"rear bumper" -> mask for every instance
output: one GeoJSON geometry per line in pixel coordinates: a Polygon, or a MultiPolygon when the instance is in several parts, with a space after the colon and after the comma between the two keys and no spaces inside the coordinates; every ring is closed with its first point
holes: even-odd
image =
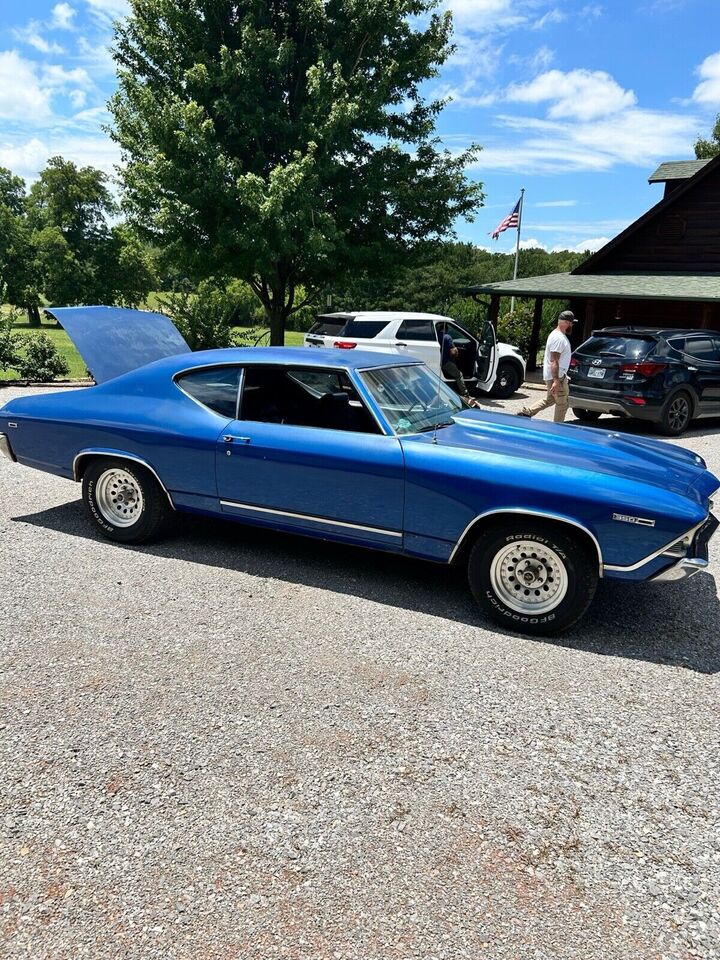
{"type": "Polygon", "coordinates": [[[569,407],[601,413],[613,413],[635,418],[654,421],[659,420],[661,415],[662,405],[651,401],[641,404],[635,404],[617,395],[604,397],[600,391],[591,396],[577,390],[573,390],[571,383],[569,395],[569,407]]]}
{"type": "Polygon", "coordinates": [[[0,453],[13,462],[16,462],[16,458],[10,445],[9,440],[5,434],[0,433],[0,453]]]}

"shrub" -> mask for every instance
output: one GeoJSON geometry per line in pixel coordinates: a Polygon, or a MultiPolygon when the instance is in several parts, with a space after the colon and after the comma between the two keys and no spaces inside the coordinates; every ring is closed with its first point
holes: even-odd
{"type": "Polygon", "coordinates": [[[522,353],[524,357],[528,357],[533,324],[534,309],[530,304],[522,302],[517,303],[514,313],[507,313],[498,318],[497,331],[497,341],[508,343],[518,347],[522,353]]]}
{"type": "Polygon", "coordinates": [[[195,294],[184,291],[159,299],[160,307],[172,320],[193,351],[236,346],[252,342],[252,331],[242,336],[236,333],[234,326],[247,326],[254,318],[250,310],[253,294],[242,285],[234,283],[227,287],[219,285],[215,280],[201,282],[195,294]]]}
{"type": "Polygon", "coordinates": [[[0,370],[5,370],[16,369],[20,358],[19,347],[20,349],[20,338],[13,330],[14,316],[11,314],[0,321],[0,370]]]}
{"type": "Polygon", "coordinates": [[[23,352],[15,366],[21,378],[29,381],[50,382],[69,373],[69,368],[67,362],[59,353],[51,339],[44,333],[24,336],[23,352]]]}

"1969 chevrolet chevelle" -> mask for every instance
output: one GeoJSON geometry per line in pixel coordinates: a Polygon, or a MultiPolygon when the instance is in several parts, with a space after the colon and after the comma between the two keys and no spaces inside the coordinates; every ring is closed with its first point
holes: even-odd
{"type": "Polygon", "coordinates": [[[168,319],[159,315],[106,307],[53,309],[96,378],[94,387],[14,399],[0,409],[0,448],[13,461],[80,482],[90,519],[105,536],[121,543],[141,543],[158,534],[171,511],[187,511],[464,566],[478,604],[501,624],[533,634],[558,633],[574,624],[590,605],[599,577],[644,581],[681,579],[706,567],[708,543],[717,526],[710,499],[720,485],[699,456],[659,441],[464,409],[460,399],[421,363],[391,355],[353,351],[253,348],[192,353],[168,319]]]}

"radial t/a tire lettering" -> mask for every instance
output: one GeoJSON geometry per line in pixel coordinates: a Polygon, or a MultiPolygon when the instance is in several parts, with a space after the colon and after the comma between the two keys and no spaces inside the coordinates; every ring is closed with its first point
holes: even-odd
{"type": "Polygon", "coordinates": [[[497,622],[516,631],[536,635],[556,634],[568,629],[583,616],[594,596],[599,574],[597,554],[580,537],[566,532],[562,526],[529,519],[513,519],[482,532],[472,547],[468,561],[468,576],[472,593],[482,609],[497,622]]]}
{"type": "Polygon", "coordinates": [[[150,471],[132,461],[110,458],[99,458],[88,465],[82,479],[83,498],[91,520],[104,536],[113,541],[124,543],[142,543],[153,539],[160,531],[170,512],[167,497],[157,480],[150,471]]]}

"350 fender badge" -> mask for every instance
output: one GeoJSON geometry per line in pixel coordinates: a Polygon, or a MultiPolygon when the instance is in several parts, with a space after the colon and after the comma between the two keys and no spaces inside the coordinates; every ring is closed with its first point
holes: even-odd
{"type": "Polygon", "coordinates": [[[653,527],[655,526],[655,520],[616,513],[613,512],[612,519],[618,521],[638,525],[653,527]]]}

